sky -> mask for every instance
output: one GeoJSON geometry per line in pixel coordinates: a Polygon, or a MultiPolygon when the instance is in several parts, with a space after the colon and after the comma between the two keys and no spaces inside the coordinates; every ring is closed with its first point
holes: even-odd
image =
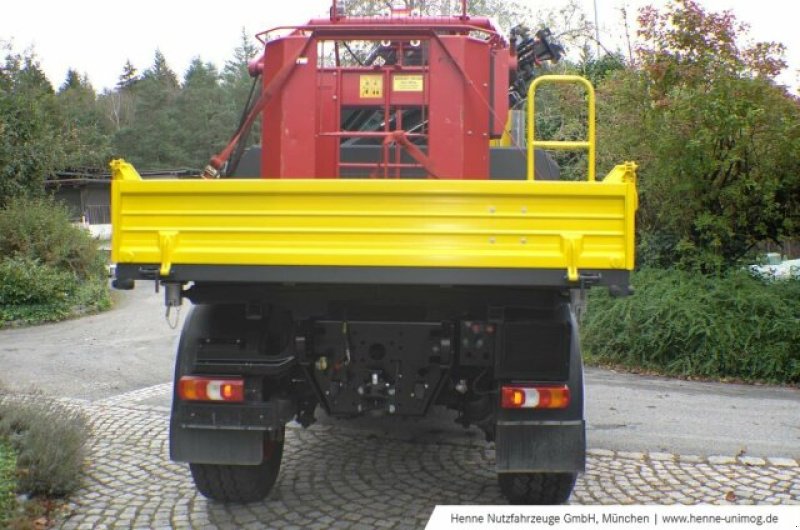
{"type": "MultiPolygon", "coordinates": [[[[105,0],[73,0],[69,2],[36,0],[6,0],[0,8],[0,41],[10,41],[14,50],[21,51],[32,47],[49,79],[57,87],[62,83],[70,66],[88,77],[96,89],[113,88],[128,58],[141,72],[152,64],[156,48],[160,49],[173,69],[182,76],[192,59],[198,56],[221,67],[239,44],[242,28],[250,35],[274,26],[303,23],[309,18],[327,15],[331,0],[297,0],[293,2],[261,0],[236,0],[195,2],[191,3],[163,0],[142,0],[122,3],[105,0]]],[[[732,10],[739,20],[750,24],[752,40],[774,40],[786,45],[789,68],[778,80],[796,90],[800,84],[800,32],[797,27],[800,3],[771,0],[699,0],[710,11],[732,10]]],[[[621,7],[627,7],[631,17],[641,5],[663,6],[667,0],[579,0],[589,17],[593,19],[595,1],[601,42],[610,50],[622,46],[621,7]]],[[[563,6],[567,0],[520,0],[534,12],[563,6]]]]}

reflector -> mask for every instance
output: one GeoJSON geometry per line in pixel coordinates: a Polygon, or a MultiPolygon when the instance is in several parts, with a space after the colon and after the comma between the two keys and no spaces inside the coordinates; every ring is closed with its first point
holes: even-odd
{"type": "Polygon", "coordinates": [[[556,409],[562,409],[568,407],[570,402],[570,392],[567,385],[560,385],[558,386],[539,386],[533,387],[511,386],[503,386],[501,389],[501,406],[508,409],[521,408],[556,409]]]}
{"type": "Polygon", "coordinates": [[[244,402],[244,381],[241,379],[232,379],[228,378],[224,379],[193,376],[182,376],[178,383],[178,394],[180,399],[188,401],[211,401],[244,402]]]}

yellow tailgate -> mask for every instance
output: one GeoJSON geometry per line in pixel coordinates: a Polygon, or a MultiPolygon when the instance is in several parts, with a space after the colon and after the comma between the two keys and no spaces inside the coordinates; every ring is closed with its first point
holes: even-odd
{"type": "Polygon", "coordinates": [[[603,182],[404,180],[270,180],[142,180],[131,165],[119,160],[113,162],[112,204],[113,236],[112,259],[119,264],[158,264],[162,276],[168,275],[172,265],[284,265],[564,269],[570,281],[578,280],[579,270],[631,270],[634,264],[635,164],[619,165],[603,182]]]}

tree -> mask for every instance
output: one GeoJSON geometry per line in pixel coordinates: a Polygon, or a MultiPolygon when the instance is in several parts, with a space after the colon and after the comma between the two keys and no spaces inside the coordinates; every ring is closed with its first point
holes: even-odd
{"type": "Polygon", "coordinates": [[[772,81],[783,65],[781,44],[759,43],[743,49],[740,45],[747,30],[730,12],[708,13],[692,0],[676,0],[661,11],[646,7],[639,16],[641,45],[636,52],[641,69],[618,73],[601,86],[598,133],[602,140],[599,159],[607,164],[629,158],[640,161],[640,208],[639,212],[640,258],[651,265],[675,266],[713,273],[734,265],[761,241],[779,239],[798,233],[798,198],[800,194],[800,163],[795,154],[800,148],[800,104],[772,81]]]}
{"type": "MultiPolygon", "coordinates": [[[[257,98],[260,80],[251,78],[248,69],[249,62],[256,57],[261,49],[248,34],[245,28],[241,28],[240,43],[234,50],[232,59],[227,61],[223,69],[221,78],[224,95],[224,105],[222,111],[218,115],[217,123],[221,129],[225,131],[223,146],[238,128],[249,97],[251,93],[257,98]]],[[[243,145],[248,146],[260,143],[260,137],[257,133],[251,135],[245,140],[243,145]]],[[[252,131],[260,131],[260,117],[253,125],[252,131]]]]}
{"type": "Polygon", "coordinates": [[[234,50],[232,59],[226,62],[222,74],[222,78],[227,85],[234,85],[243,80],[249,80],[248,63],[255,58],[259,51],[259,47],[254,44],[253,39],[247,32],[246,28],[242,27],[240,35],[240,43],[234,50]]]}
{"type": "Polygon", "coordinates": [[[43,181],[63,160],[63,151],[58,127],[50,118],[57,113],[53,88],[42,71],[33,52],[14,53],[9,45],[3,45],[6,55],[0,74],[0,207],[4,206],[12,197],[42,195],[43,191],[43,181]]]}
{"type": "Polygon", "coordinates": [[[85,81],[75,69],[69,68],[66,75],[65,81],[59,89],[59,93],[62,93],[70,89],[78,89],[83,86],[85,81]]]}
{"type": "Polygon", "coordinates": [[[220,83],[220,75],[213,64],[204,62],[198,57],[192,61],[185,75],[183,87],[175,102],[176,109],[177,139],[183,158],[180,165],[191,167],[201,167],[206,164],[213,154],[222,148],[232,132],[226,117],[226,95],[220,83]]]}
{"type": "Polygon", "coordinates": [[[132,111],[134,118],[125,126],[121,126],[114,135],[113,142],[114,152],[124,156],[141,168],[160,168],[174,166],[184,158],[175,139],[178,135],[178,128],[174,103],[180,91],[180,87],[175,74],[169,66],[160,50],[156,50],[152,66],[146,70],[130,92],[132,96],[132,111]]]}
{"type": "Polygon", "coordinates": [[[74,69],[69,69],[65,81],[56,96],[62,129],[61,137],[64,148],[64,157],[61,168],[96,168],[105,166],[110,153],[110,139],[104,123],[102,108],[98,105],[96,93],[87,76],[80,76],[74,69]]]}
{"type": "Polygon", "coordinates": [[[175,89],[179,87],[178,79],[174,71],[169,67],[163,54],[160,49],[156,49],[153,65],[144,72],[142,76],[142,80],[155,80],[170,88],[175,89]]]}
{"type": "Polygon", "coordinates": [[[132,88],[139,80],[138,72],[129,59],[128,59],[123,67],[123,71],[119,78],[117,85],[117,88],[121,90],[132,88]]]}

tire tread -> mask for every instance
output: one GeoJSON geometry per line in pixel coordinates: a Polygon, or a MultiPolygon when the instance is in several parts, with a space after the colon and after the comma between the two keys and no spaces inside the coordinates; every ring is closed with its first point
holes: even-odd
{"type": "Polygon", "coordinates": [[[549,505],[562,504],[568,500],[574,487],[577,476],[575,473],[504,473],[497,476],[502,494],[512,504],[549,505]]]}
{"type": "Polygon", "coordinates": [[[258,465],[225,465],[190,463],[190,469],[197,490],[207,498],[222,502],[241,503],[248,503],[263,500],[269,493],[277,480],[282,456],[282,441],[280,447],[272,453],[271,457],[258,465]]]}

